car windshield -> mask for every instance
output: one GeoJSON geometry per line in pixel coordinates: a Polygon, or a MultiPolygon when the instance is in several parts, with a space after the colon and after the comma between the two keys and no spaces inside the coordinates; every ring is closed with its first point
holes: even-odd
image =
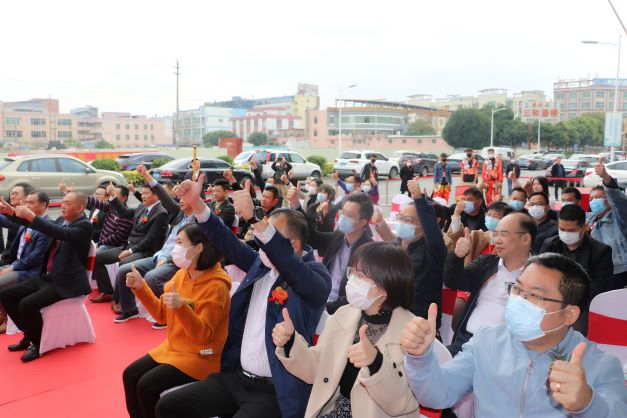
{"type": "Polygon", "coordinates": [[[160,166],[159,168],[162,169],[175,169],[182,168],[190,164],[191,160],[192,159],[186,158],[188,159],[181,159],[173,160],[167,163],[160,166]]]}
{"type": "Polygon", "coordinates": [[[269,154],[265,151],[256,151],[254,155],[254,159],[257,161],[261,161],[265,162],[267,159],[267,155],[269,154]]]}
{"type": "Polygon", "coordinates": [[[448,157],[449,160],[454,160],[458,159],[460,160],[467,157],[466,156],[466,155],[462,153],[456,153],[458,154],[454,154],[448,157]]]}
{"type": "Polygon", "coordinates": [[[130,158],[130,156],[128,155],[120,155],[116,158],[119,160],[125,160],[130,158]]]}
{"type": "Polygon", "coordinates": [[[248,160],[253,153],[252,151],[245,151],[247,152],[243,152],[237,155],[234,159],[235,160],[239,161],[248,160]]]}
{"type": "Polygon", "coordinates": [[[392,154],[391,158],[400,158],[406,153],[402,151],[396,151],[392,154]]]}
{"type": "Polygon", "coordinates": [[[567,160],[563,161],[564,168],[571,169],[576,168],[579,161],[575,161],[567,160]]]}
{"type": "Polygon", "coordinates": [[[0,170],[2,170],[9,165],[15,160],[12,159],[4,158],[4,159],[0,161],[0,170]]]}
{"type": "Polygon", "coordinates": [[[343,152],[340,156],[339,158],[344,159],[359,159],[361,154],[360,153],[352,152],[343,152]]]}

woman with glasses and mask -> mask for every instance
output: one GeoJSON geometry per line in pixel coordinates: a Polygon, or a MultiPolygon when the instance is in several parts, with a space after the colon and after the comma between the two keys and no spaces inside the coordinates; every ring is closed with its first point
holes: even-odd
{"type": "Polygon", "coordinates": [[[178,234],[172,256],[173,261],[180,269],[164,287],[164,293],[158,299],[136,269],[126,275],[126,283],[158,323],[167,323],[168,331],[167,339],[160,345],[128,366],[123,373],[123,379],[127,409],[131,418],[154,417],[156,405],[162,392],[173,387],[202,380],[211,374],[220,372],[220,357],[228,332],[231,279],[222,268],[220,263],[221,255],[208,240],[197,224],[193,223],[182,227],[178,234]]]}
{"type": "Polygon", "coordinates": [[[386,417],[420,417],[419,406],[410,390],[404,371],[403,356],[400,346],[400,333],[406,323],[414,317],[408,310],[411,304],[412,271],[410,259],[402,248],[390,243],[374,242],[363,245],[354,253],[350,263],[346,293],[349,304],[340,308],[328,319],[316,346],[309,347],[304,338],[295,331],[286,308],[282,312],[285,321],[276,325],[273,332],[273,341],[277,347],[276,355],[290,373],[313,386],[305,414],[307,418],[319,417],[326,418],[355,417],[363,418],[386,417]]]}

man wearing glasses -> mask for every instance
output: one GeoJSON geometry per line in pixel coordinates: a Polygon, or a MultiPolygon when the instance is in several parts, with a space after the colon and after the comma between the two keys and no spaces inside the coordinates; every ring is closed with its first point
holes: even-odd
{"type": "Polygon", "coordinates": [[[455,331],[452,343],[448,348],[454,357],[462,350],[462,346],[484,325],[494,325],[503,323],[505,308],[508,299],[505,284],[516,280],[520,276],[524,263],[528,257],[537,232],[536,222],[528,215],[523,213],[512,213],[502,218],[493,234],[495,254],[481,255],[464,268],[464,260],[471,248],[470,231],[466,228],[464,237],[458,240],[454,251],[447,256],[444,271],[444,284],[450,288],[471,293],[459,326],[455,331]]]}
{"type": "Polygon", "coordinates": [[[440,366],[431,346],[435,335],[435,323],[436,305],[432,306],[427,320],[417,317],[406,325],[401,336],[401,346],[405,353],[405,368],[411,388],[419,403],[427,407],[440,409],[450,407],[470,392],[474,393],[473,415],[484,418],[513,416],[535,418],[570,417],[627,417],[627,396],[621,364],[616,358],[601,351],[572,327],[587,303],[590,281],[584,269],[572,259],[558,254],[548,253],[533,257],[526,261],[522,274],[514,282],[505,285],[509,292],[504,316],[505,324],[484,327],[475,334],[454,359],[440,366]]]}

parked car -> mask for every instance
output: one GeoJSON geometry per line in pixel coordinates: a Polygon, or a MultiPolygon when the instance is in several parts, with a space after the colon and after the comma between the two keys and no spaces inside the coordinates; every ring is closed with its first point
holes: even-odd
{"type": "Polygon", "coordinates": [[[126,171],[135,170],[138,165],[142,164],[148,169],[150,169],[154,160],[159,159],[165,159],[169,161],[176,159],[172,156],[164,153],[154,152],[149,153],[136,153],[120,155],[118,157],[116,160],[120,165],[122,170],[126,171]]]}
{"type": "MultiPolygon", "coordinates": [[[[464,153],[457,153],[453,154],[447,158],[448,163],[451,167],[452,173],[457,174],[461,173],[461,164],[460,166],[462,160],[467,158],[465,151],[464,153]]],[[[475,153],[473,157],[477,159],[479,166],[479,174],[481,174],[483,166],[484,159],[480,154],[475,153]]],[[[506,165],[505,162],[504,160],[504,165],[506,165]]]]}
{"type": "Polygon", "coordinates": [[[435,153],[413,152],[403,152],[399,158],[397,165],[401,167],[405,166],[407,160],[411,161],[415,173],[422,176],[426,176],[434,173],[434,165],[438,162],[438,158],[435,153]]]}
{"type": "Polygon", "coordinates": [[[417,151],[413,150],[397,150],[392,153],[388,158],[389,161],[392,161],[400,165],[400,160],[403,154],[410,153],[417,153],[417,151]]]}
{"type": "Polygon", "coordinates": [[[609,163],[609,158],[601,155],[597,155],[577,154],[573,154],[572,156],[567,159],[570,160],[579,160],[586,161],[591,164],[593,165],[597,164],[600,159],[605,163],[609,163]]]}
{"type": "MultiPolygon", "coordinates": [[[[627,154],[619,150],[615,150],[614,153],[614,160],[617,161],[625,160],[627,158],[627,154]]],[[[604,152],[599,154],[599,155],[604,157],[608,159],[609,162],[611,152],[604,152]]]]}
{"type": "MultiPolygon", "coordinates": [[[[174,183],[180,182],[186,179],[186,175],[192,171],[192,158],[183,158],[173,160],[161,166],[150,171],[154,179],[160,182],[168,180],[174,183]]],[[[200,171],[206,174],[206,182],[213,183],[218,179],[224,179],[223,172],[233,166],[222,160],[216,159],[198,158],[200,165],[200,171]]],[[[235,179],[239,182],[243,178],[249,179],[254,182],[254,174],[248,170],[234,168],[233,172],[235,179]]]]}
{"type": "Polygon", "coordinates": [[[496,156],[501,155],[503,160],[504,161],[508,160],[512,157],[516,155],[515,154],[512,148],[506,147],[500,147],[494,146],[492,147],[484,147],[482,150],[481,155],[483,158],[487,158],[488,154],[488,149],[494,149],[495,154],[496,156]]]}
{"type": "MultiPolygon", "coordinates": [[[[609,163],[605,164],[606,170],[609,175],[617,179],[617,181],[623,188],[627,182],[627,161],[616,161],[609,163]]],[[[601,178],[596,175],[593,167],[586,169],[583,183],[585,187],[593,187],[602,183],[601,178]]]]}
{"type": "Polygon", "coordinates": [[[535,154],[528,154],[520,156],[517,160],[519,165],[522,168],[520,169],[537,170],[547,169],[547,163],[541,155],[535,154]]]}
{"type": "Polygon", "coordinates": [[[543,157],[547,164],[547,166],[548,166],[552,165],[555,161],[556,158],[559,157],[563,159],[564,161],[565,157],[563,154],[559,153],[548,153],[543,155],[543,157]]]}
{"type": "MultiPolygon", "coordinates": [[[[585,170],[594,166],[586,161],[580,160],[562,160],[562,164],[565,170],[565,178],[583,178],[586,171],[585,170]]],[[[549,178],[552,176],[551,171],[552,165],[546,169],[545,177],[549,178]]],[[[549,179],[548,184],[552,186],[555,182],[549,179]]],[[[569,181],[569,185],[573,185],[575,184],[569,181]]]]}
{"type": "Polygon", "coordinates": [[[339,175],[341,179],[350,175],[355,174],[361,175],[366,164],[370,163],[371,156],[376,156],[376,166],[378,170],[379,176],[394,178],[398,176],[399,170],[399,165],[395,162],[390,160],[384,155],[378,152],[367,150],[353,150],[349,151],[344,151],[335,161],[333,168],[339,175]]]}
{"type": "Polygon", "coordinates": [[[68,185],[72,185],[75,190],[91,195],[99,185],[106,185],[110,182],[116,185],[127,185],[124,176],[120,173],[112,171],[95,169],[77,158],[62,154],[54,155],[32,155],[16,157],[6,157],[0,160],[0,193],[8,200],[9,191],[18,183],[24,183],[44,192],[52,199],[58,199],[64,197],[59,188],[59,184],[62,179],[68,185]]]}
{"type": "Polygon", "coordinates": [[[234,160],[235,167],[249,169],[248,162],[253,155],[258,164],[262,164],[262,177],[266,179],[273,176],[272,164],[276,161],[278,155],[279,159],[284,158],[292,166],[292,170],[296,179],[303,180],[309,177],[320,178],[322,173],[320,165],[315,164],[307,161],[303,156],[296,152],[284,150],[259,150],[255,151],[247,151],[236,156],[234,160]]]}

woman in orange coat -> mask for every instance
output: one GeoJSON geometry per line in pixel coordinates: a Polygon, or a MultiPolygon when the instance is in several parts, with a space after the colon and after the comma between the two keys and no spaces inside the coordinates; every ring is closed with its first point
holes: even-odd
{"type": "Polygon", "coordinates": [[[131,364],[124,370],[123,379],[127,408],[131,418],[154,417],[156,404],[162,392],[171,388],[204,379],[210,374],[219,372],[221,354],[228,332],[231,280],[220,265],[220,255],[195,223],[184,225],[177,235],[176,246],[172,252],[172,260],[180,269],[164,287],[164,294],[158,299],[135,268],[126,276],[126,283],[158,323],[168,323],[168,337],[163,343],[131,364]]]}

